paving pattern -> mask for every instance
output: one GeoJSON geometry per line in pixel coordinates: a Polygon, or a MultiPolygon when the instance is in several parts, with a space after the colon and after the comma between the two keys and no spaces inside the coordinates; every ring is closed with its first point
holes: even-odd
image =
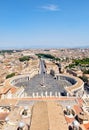
{"type": "Polygon", "coordinates": [[[37,75],[30,80],[29,81],[17,83],[16,86],[24,86],[25,90],[25,92],[26,92],[28,96],[32,96],[33,92],[34,93],[36,94],[37,92],[39,96],[40,95],[43,93],[43,96],[45,96],[46,91],[48,96],[49,95],[51,91],[53,96],[54,94],[55,96],[55,92],[59,93],[57,92],[62,92],[66,89],[63,89],[67,86],[71,86],[71,83],[65,80],[57,80],[53,78],[53,76],[46,74],[44,76],[44,85],[42,85],[43,83],[43,76],[44,75],[41,74],[37,75]]]}
{"type": "Polygon", "coordinates": [[[26,94],[27,92],[27,96],[34,96],[32,95],[39,96],[50,96],[48,95],[54,96],[56,95],[57,96],[64,91],[66,86],[71,86],[72,84],[66,80],[61,80],[53,79],[55,78],[51,75],[46,73],[45,62],[44,60],[40,60],[39,66],[40,64],[40,69],[39,73],[40,72],[39,74],[35,76],[31,79],[30,80],[25,82],[23,81],[20,82],[16,84],[15,85],[19,87],[19,86],[23,86],[25,89],[26,94]]]}

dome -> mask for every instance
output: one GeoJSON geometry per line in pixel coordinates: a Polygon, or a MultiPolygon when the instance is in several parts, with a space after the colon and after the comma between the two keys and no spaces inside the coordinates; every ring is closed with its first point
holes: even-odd
{"type": "Polygon", "coordinates": [[[72,121],[74,122],[72,123],[74,127],[79,127],[79,123],[75,120],[76,121],[72,121]]]}
{"type": "Polygon", "coordinates": [[[66,106],[66,109],[70,110],[71,108],[71,106],[66,106]]]}

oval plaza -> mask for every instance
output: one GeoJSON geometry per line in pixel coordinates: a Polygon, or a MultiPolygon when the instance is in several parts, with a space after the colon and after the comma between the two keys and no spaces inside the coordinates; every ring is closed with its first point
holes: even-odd
{"type": "Polygon", "coordinates": [[[49,98],[53,97],[68,96],[74,96],[78,95],[79,97],[78,92],[79,92],[83,90],[83,86],[84,84],[82,80],[76,77],[66,74],[56,74],[54,75],[50,74],[52,73],[48,74],[44,66],[44,62],[40,61],[40,67],[39,71],[37,70],[34,71],[34,75],[33,73],[31,77],[31,74],[23,75],[16,76],[6,81],[5,83],[9,85],[10,86],[18,88],[22,87],[24,90],[24,92],[23,96],[26,97],[31,97],[35,98],[42,97],[40,98],[47,97],[51,97],[49,98]]]}

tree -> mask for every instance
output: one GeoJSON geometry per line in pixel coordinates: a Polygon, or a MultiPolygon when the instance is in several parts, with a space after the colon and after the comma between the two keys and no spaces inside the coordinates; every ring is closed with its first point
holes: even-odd
{"type": "Polygon", "coordinates": [[[83,76],[78,77],[84,81],[84,82],[88,82],[88,78],[87,77],[83,75],[83,76]]]}
{"type": "Polygon", "coordinates": [[[10,73],[12,74],[8,74],[6,77],[6,79],[10,78],[16,75],[14,74],[16,73],[10,73]]]}
{"type": "Polygon", "coordinates": [[[20,58],[19,59],[20,62],[29,61],[30,60],[30,56],[24,56],[20,58]]]}

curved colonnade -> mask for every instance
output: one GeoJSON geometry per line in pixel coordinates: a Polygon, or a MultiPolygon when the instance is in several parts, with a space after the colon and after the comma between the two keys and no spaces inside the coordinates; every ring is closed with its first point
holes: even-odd
{"type": "MultiPolygon", "coordinates": [[[[64,89],[66,90],[67,94],[67,96],[74,96],[76,94],[77,96],[77,92],[81,90],[83,90],[84,82],[80,79],[76,77],[69,75],[60,74],[56,74],[56,76],[58,79],[60,83],[60,80],[65,80],[71,83],[73,85],[71,86],[65,86],[64,89]]],[[[4,86],[15,87],[19,88],[15,85],[20,82],[24,82],[25,80],[25,82],[29,80],[33,77],[38,74],[38,70],[34,70],[34,72],[29,74],[16,76],[10,79],[7,79],[4,84],[4,86]]],[[[47,90],[44,95],[43,93],[40,94],[40,98],[41,96],[43,98],[45,94],[45,98],[46,97],[53,97],[52,94],[52,93],[51,91],[48,95],[47,90]]],[[[60,92],[55,92],[55,96],[54,94],[55,97],[60,97],[60,92]]],[[[36,93],[31,94],[34,95],[32,97],[34,98],[39,97],[39,95],[38,93],[34,94],[36,93]]]]}
{"type": "Polygon", "coordinates": [[[57,76],[61,77],[58,79],[62,78],[60,79],[66,80],[72,83],[72,86],[68,86],[70,87],[66,86],[65,88],[69,95],[73,96],[74,95],[79,91],[84,89],[83,86],[84,88],[84,83],[80,78],[76,77],[73,76],[68,74],[64,75],[65,74],[61,75],[62,74],[58,75],[60,74],[56,75],[57,76]]]}

